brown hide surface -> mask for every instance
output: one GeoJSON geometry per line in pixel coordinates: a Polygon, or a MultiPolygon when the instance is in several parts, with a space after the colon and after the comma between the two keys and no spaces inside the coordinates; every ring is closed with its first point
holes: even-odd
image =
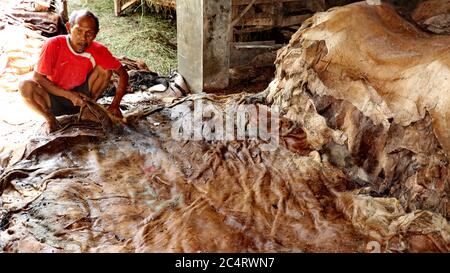
{"type": "Polygon", "coordinates": [[[420,3],[416,8],[412,14],[412,18],[421,25],[421,26],[430,31],[439,34],[450,34],[450,0],[428,0],[420,3]]]}
{"type": "Polygon", "coordinates": [[[366,187],[364,201],[359,196],[353,196],[351,202],[358,207],[347,216],[357,225],[369,220],[375,226],[384,223],[386,234],[398,232],[387,224],[397,221],[380,215],[366,219],[367,210],[374,204],[380,204],[376,197],[383,197],[382,202],[397,204],[411,215],[419,215],[421,209],[441,219],[447,230],[450,207],[448,200],[449,187],[448,166],[448,156],[450,149],[449,117],[450,65],[450,36],[426,34],[400,17],[390,5],[372,6],[360,2],[316,15],[303,25],[302,29],[291,39],[290,44],[278,52],[276,78],[266,90],[266,100],[276,108],[280,108],[287,118],[298,121],[307,135],[308,142],[323,154],[323,158],[337,166],[354,181],[366,187]]]}
{"type": "MultiPolygon", "coordinates": [[[[7,165],[0,180],[2,185],[2,206],[0,240],[3,251],[12,252],[254,252],[360,252],[373,251],[374,243],[379,251],[448,251],[449,228],[445,218],[429,211],[415,211],[407,214],[399,201],[393,198],[373,198],[339,169],[328,162],[307,143],[305,134],[287,119],[282,119],[280,147],[274,152],[261,152],[261,141],[189,141],[181,142],[172,140],[171,129],[175,121],[170,118],[173,109],[168,108],[139,119],[123,129],[122,134],[106,136],[93,128],[89,131],[86,125],[74,125],[65,131],[41,141],[34,141],[27,145],[24,159],[13,165],[7,165]]],[[[211,101],[219,110],[240,97],[191,96],[184,104],[190,106],[194,100],[211,101]]]]}
{"type": "MultiPolygon", "coordinates": [[[[2,176],[2,229],[0,239],[4,251],[40,251],[189,252],[326,251],[364,251],[367,244],[372,239],[356,230],[342,215],[340,192],[352,189],[352,184],[339,170],[327,163],[322,163],[319,154],[311,151],[301,130],[289,130],[292,124],[284,119],[282,145],[273,153],[261,151],[259,141],[214,142],[198,141],[178,142],[171,138],[171,108],[167,109],[139,120],[125,129],[123,134],[110,136],[105,140],[98,134],[99,140],[94,142],[81,139],[71,148],[61,144],[36,152],[28,159],[6,168],[2,176]]],[[[240,97],[207,97],[219,110],[240,97]]],[[[74,125],[72,129],[58,135],[58,139],[66,139],[82,125],[74,125]]],[[[192,101],[204,98],[194,96],[183,104],[191,105],[192,101]]],[[[26,151],[43,145],[29,144],[26,151]]],[[[56,137],[46,139],[50,144],[55,141],[56,137]]]]}
{"type": "Polygon", "coordinates": [[[37,12],[33,7],[35,1],[23,0],[0,0],[0,92],[14,92],[18,90],[18,85],[20,81],[31,77],[34,67],[37,62],[43,45],[48,37],[65,34],[61,21],[60,16],[54,12],[37,12]]]}

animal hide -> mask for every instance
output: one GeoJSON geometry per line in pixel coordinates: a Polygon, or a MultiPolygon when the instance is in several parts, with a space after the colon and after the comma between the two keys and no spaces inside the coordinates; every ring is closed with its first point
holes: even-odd
{"type": "MultiPolygon", "coordinates": [[[[46,42],[46,37],[54,36],[66,33],[61,24],[60,16],[53,12],[35,12],[33,7],[37,7],[34,1],[24,1],[12,1],[2,3],[2,8],[0,11],[0,92],[6,91],[10,92],[17,91],[19,81],[29,77],[38,59],[42,45],[46,42]]],[[[45,6],[47,2],[42,1],[39,7],[45,6]]]]}
{"type": "Polygon", "coordinates": [[[8,91],[11,92],[18,90],[18,83],[23,78],[30,77],[26,75],[32,72],[36,63],[37,63],[42,46],[45,42],[46,38],[24,27],[7,25],[3,30],[0,30],[0,92],[8,91]]]}
{"type": "MultiPolygon", "coordinates": [[[[338,167],[354,181],[366,189],[362,192],[347,193],[343,211],[354,225],[369,227],[372,232],[390,234],[398,234],[406,231],[392,226],[406,216],[409,220],[425,213],[431,218],[438,217],[447,229],[450,215],[449,195],[448,156],[450,152],[449,120],[450,88],[450,36],[431,35],[420,30],[399,16],[391,6],[386,4],[372,6],[361,2],[317,14],[306,22],[293,38],[288,46],[279,51],[276,63],[277,67],[276,77],[266,91],[266,101],[283,113],[285,117],[298,122],[307,135],[308,142],[321,153],[324,160],[338,167]],[[395,211],[396,216],[386,212],[395,211]]],[[[440,244],[449,246],[448,237],[440,238],[440,244]]],[[[438,229],[430,220],[428,228],[438,229]]],[[[411,246],[407,239],[401,244],[411,246]]]]}
{"type": "Polygon", "coordinates": [[[439,34],[450,34],[450,0],[428,0],[419,4],[412,14],[413,19],[426,29],[432,32],[439,34]]]}

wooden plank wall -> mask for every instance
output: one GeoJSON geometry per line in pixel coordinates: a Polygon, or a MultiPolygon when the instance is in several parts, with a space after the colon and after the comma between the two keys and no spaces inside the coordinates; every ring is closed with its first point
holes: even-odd
{"type": "Polygon", "coordinates": [[[232,21],[238,21],[234,24],[235,29],[234,33],[237,34],[269,30],[273,28],[286,27],[295,25],[299,25],[308,18],[315,12],[323,10],[325,6],[324,0],[232,0],[232,21]]]}
{"type": "MultiPolygon", "coordinates": [[[[258,41],[248,40],[249,34],[273,30],[271,29],[299,26],[316,12],[325,10],[325,0],[232,0],[232,22],[230,32],[230,67],[236,67],[252,63],[252,65],[267,65],[264,63],[259,64],[252,61],[259,55],[263,56],[267,55],[266,52],[272,52],[282,46],[281,44],[275,44],[275,41],[258,41]]],[[[268,64],[275,60],[268,60],[268,64]]]]}

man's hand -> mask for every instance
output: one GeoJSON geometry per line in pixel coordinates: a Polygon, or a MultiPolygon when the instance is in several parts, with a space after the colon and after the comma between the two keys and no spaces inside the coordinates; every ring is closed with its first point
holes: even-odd
{"type": "Polygon", "coordinates": [[[123,117],[123,116],[119,107],[120,106],[115,106],[111,105],[110,107],[109,105],[108,111],[112,113],[115,117],[122,119],[123,117]]]}
{"type": "Polygon", "coordinates": [[[81,107],[86,105],[86,102],[88,98],[85,94],[79,92],[69,91],[69,93],[70,95],[65,98],[69,99],[75,106],[79,106],[81,107]]]}
{"type": "Polygon", "coordinates": [[[108,109],[112,114],[118,118],[123,118],[122,114],[119,107],[122,99],[126,92],[126,91],[128,84],[128,74],[126,70],[122,64],[119,69],[113,71],[119,75],[119,84],[116,90],[116,94],[109,108],[108,109]]]}

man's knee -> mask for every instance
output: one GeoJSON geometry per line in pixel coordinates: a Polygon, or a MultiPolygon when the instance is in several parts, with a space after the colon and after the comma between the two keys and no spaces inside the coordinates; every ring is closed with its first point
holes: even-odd
{"type": "Polygon", "coordinates": [[[112,72],[109,70],[103,69],[102,67],[98,66],[96,66],[91,75],[92,78],[99,79],[97,78],[103,79],[107,77],[112,75],[112,72]]]}
{"type": "Polygon", "coordinates": [[[111,79],[112,75],[112,71],[111,70],[106,70],[105,73],[104,77],[105,75],[105,80],[109,81],[111,79]]]}
{"type": "Polygon", "coordinates": [[[98,76],[101,81],[109,81],[112,75],[112,71],[111,70],[107,70],[100,68],[99,67],[98,76]]]}
{"type": "Polygon", "coordinates": [[[37,83],[32,80],[28,79],[29,80],[23,80],[19,82],[19,91],[22,97],[26,98],[30,98],[32,97],[33,89],[34,91],[37,87],[37,83]]]}

